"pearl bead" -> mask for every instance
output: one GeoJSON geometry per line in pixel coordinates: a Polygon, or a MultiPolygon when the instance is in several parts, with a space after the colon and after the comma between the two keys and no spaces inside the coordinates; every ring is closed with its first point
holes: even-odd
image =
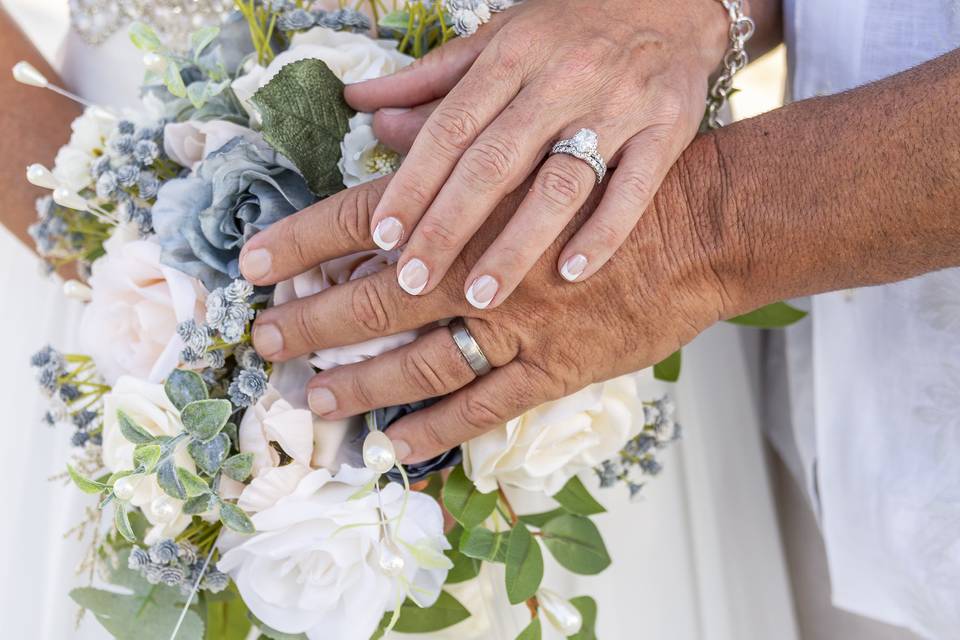
{"type": "Polygon", "coordinates": [[[158,523],[170,523],[176,516],[176,509],[170,498],[166,496],[159,496],[152,501],[150,507],[154,517],[153,519],[158,523]]]}
{"type": "Polygon", "coordinates": [[[20,83],[45,89],[48,85],[48,81],[43,74],[36,69],[33,65],[25,61],[19,61],[13,68],[13,78],[20,83]]]}
{"type": "Polygon", "coordinates": [[[81,211],[87,211],[87,201],[82,197],[63,187],[59,187],[53,190],[52,197],[57,204],[64,207],[81,211]]]}
{"type": "Polygon", "coordinates": [[[57,188],[58,182],[49,169],[41,164],[32,164],[27,169],[26,176],[28,181],[35,186],[52,190],[57,188]]]}
{"type": "Polygon", "coordinates": [[[92,298],[92,289],[85,284],[77,280],[69,280],[63,283],[63,292],[66,297],[84,302],[89,302],[92,298]]]}
{"type": "Polygon", "coordinates": [[[136,487],[136,479],[132,476],[126,476],[117,480],[114,484],[113,491],[117,498],[123,501],[127,501],[132,498],[136,487]]]}
{"type": "Polygon", "coordinates": [[[548,621],[564,636],[571,636],[579,632],[582,626],[582,617],[579,611],[567,600],[549,589],[539,589],[536,595],[542,611],[544,612],[548,621]]]}
{"type": "Polygon", "coordinates": [[[381,474],[385,473],[393,468],[396,463],[396,457],[393,445],[390,439],[382,431],[372,431],[365,439],[363,445],[363,459],[366,467],[381,474]]]}
{"type": "Polygon", "coordinates": [[[405,566],[405,562],[403,558],[397,551],[392,541],[384,540],[380,548],[379,559],[379,565],[386,576],[395,577],[399,575],[403,572],[405,566]]]}

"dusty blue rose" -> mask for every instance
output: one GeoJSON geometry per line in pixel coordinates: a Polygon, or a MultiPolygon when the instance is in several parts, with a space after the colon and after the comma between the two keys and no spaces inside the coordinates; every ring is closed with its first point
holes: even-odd
{"type": "Polygon", "coordinates": [[[241,248],[252,236],[280,220],[312,204],[315,200],[302,177],[293,170],[278,164],[276,155],[240,138],[236,138],[208,156],[190,176],[169,181],[160,188],[153,210],[153,224],[162,247],[161,262],[200,279],[209,291],[227,286],[240,276],[238,259],[241,248]]]}

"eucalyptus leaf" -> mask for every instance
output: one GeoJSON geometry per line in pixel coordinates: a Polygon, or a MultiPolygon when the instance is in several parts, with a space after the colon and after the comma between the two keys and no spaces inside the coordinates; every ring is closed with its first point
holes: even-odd
{"type": "Polygon", "coordinates": [[[192,402],[185,406],[181,412],[181,418],[185,431],[195,438],[204,441],[208,441],[216,437],[226,424],[233,410],[230,401],[222,399],[206,399],[192,402]]]}
{"type": "Polygon", "coordinates": [[[184,502],[182,509],[183,513],[189,515],[198,515],[210,512],[215,509],[217,502],[216,496],[211,493],[207,493],[190,498],[184,502]]]}
{"type": "Polygon", "coordinates": [[[682,360],[682,350],[678,350],[662,361],[656,364],[653,368],[654,377],[658,380],[669,382],[676,382],[680,376],[682,360]]]}
{"type": "Polygon", "coordinates": [[[587,516],[605,512],[606,510],[589,492],[578,477],[575,476],[570,479],[558,493],[553,496],[553,499],[560,503],[567,511],[580,515],[587,516]]]}
{"type": "Polygon", "coordinates": [[[187,445],[187,450],[193,460],[201,470],[211,476],[215,475],[227,459],[231,445],[229,437],[222,432],[207,442],[193,440],[187,445]]]}
{"type": "Polygon", "coordinates": [[[541,640],[542,636],[542,630],[540,616],[532,619],[528,626],[516,637],[516,640],[541,640]]]}
{"type": "Polygon", "coordinates": [[[481,493],[466,475],[462,465],[458,465],[448,477],[442,492],[444,508],[466,529],[470,529],[480,524],[490,516],[496,507],[498,497],[497,492],[481,493]]]}
{"type": "Polygon", "coordinates": [[[182,79],[179,67],[176,62],[171,60],[167,62],[163,77],[164,83],[170,93],[176,97],[181,98],[186,97],[186,87],[182,79]]]}
{"type": "Polygon", "coordinates": [[[596,635],[595,631],[597,615],[597,604],[593,598],[589,596],[579,596],[570,600],[570,603],[580,612],[582,620],[581,630],[573,636],[569,636],[570,640],[596,640],[596,635]]]}
{"type": "Polygon", "coordinates": [[[127,511],[121,503],[116,503],[114,511],[114,522],[117,532],[125,539],[129,542],[134,543],[137,541],[130,522],[127,511]]]}
{"type": "Polygon", "coordinates": [[[401,614],[394,630],[400,633],[428,633],[437,631],[447,628],[464,620],[470,616],[470,612],[453,596],[442,590],[435,604],[428,608],[421,608],[409,600],[405,601],[401,608],[401,614]]]}
{"type": "Polygon", "coordinates": [[[568,513],[564,508],[558,508],[548,512],[544,512],[532,514],[520,515],[518,516],[520,521],[535,527],[541,528],[547,523],[555,518],[562,516],[568,513]]]}
{"type": "Polygon", "coordinates": [[[165,392],[168,398],[180,412],[191,402],[208,399],[208,389],[201,376],[192,370],[176,369],[168,377],[164,386],[165,392]]]}
{"type": "Polygon", "coordinates": [[[400,9],[389,12],[381,17],[378,23],[379,29],[394,31],[404,33],[408,30],[409,24],[409,11],[400,9]]]}
{"type": "Polygon", "coordinates": [[[133,459],[135,467],[143,473],[147,474],[151,473],[161,458],[162,452],[162,447],[157,444],[144,444],[136,447],[134,451],[134,455],[133,459]]]}
{"type": "Polygon", "coordinates": [[[243,600],[238,595],[231,598],[215,600],[207,597],[206,604],[206,631],[205,636],[206,640],[244,640],[248,637],[252,624],[248,616],[248,609],[243,600]]]}
{"type": "Polygon", "coordinates": [[[459,550],[468,557],[493,562],[505,562],[507,546],[507,533],[495,533],[482,527],[478,527],[464,532],[460,540],[459,550]]]}
{"type": "Polygon", "coordinates": [[[143,51],[148,52],[154,52],[162,48],[163,44],[159,36],[153,28],[141,22],[135,22],[128,28],[129,36],[134,46],[143,51]]]}
{"type": "Polygon", "coordinates": [[[117,416],[120,430],[125,439],[136,445],[152,443],[156,440],[156,437],[138,424],[123,411],[118,409],[117,416]]]}
{"type": "Polygon", "coordinates": [[[234,449],[239,449],[239,439],[238,428],[236,424],[232,422],[228,422],[224,427],[221,432],[227,435],[230,439],[232,445],[234,449]]]}
{"type": "Polygon", "coordinates": [[[741,325],[759,328],[780,328],[788,326],[806,317],[809,314],[783,302],[778,302],[766,306],[749,313],[729,319],[728,322],[741,325]]]}
{"type": "Polygon", "coordinates": [[[207,46],[216,39],[220,32],[219,27],[213,26],[207,26],[199,29],[190,34],[190,46],[194,54],[196,62],[200,55],[207,46]]]}
{"type": "Polygon", "coordinates": [[[176,466],[171,458],[160,463],[156,469],[156,476],[159,487],[169,496],[180,500],[184,500],[188,497],[185,489],[177,473],[176,466]]]}
{"type": "Polygon", "coordinates": [[[186,493],[187,497],[191,498],[207,494],[211,491],[207,482],[191,471],[185,468],[177,466],[176,469],[177,476],[186,493]]]}
{"type": "Polygon", "coordinates": [[[245,512],[239,507],[231,503],[225,502],[221,502],[220,509],[220,521],[228,528],[239,533],[246,534],[251,534],[255,532],[255,528],[252,522],[245,512]]]}
{"type": "Polygon", "coordinates": [[[83,492],[89,494],[98,494],[109,487],[107,484],[101,483],[84,477],[77,472],[69,463],[67,466],[68,475],[77,487],[83,492]]]}
{"type": "Polygon", "coordinates": [[[599,531],[594,523],[588,518],[572,514],[558,517],[545,524],[542,530],[544,544],[559,563],[572,572],[583,575],[593,575],[601,572],[612,563],[599,531]]]}
{"type": "Polygon", "coordinates": [[[523,523],[519,523],[511,531],[507,541],[505,581],[508,598],[511,604],[518,604],[525,601],[534,595],[539,587],[544,573],[544,565],[542,553],[539,545],[523,523]]]}
{"type": "Polygon", "coordinates": [[[343,84],[324,62],[316,59],[305,59],[283,66],[275,76],[250,98],[262,117],[262,133],[269,144],[292,161],[300,171],[314,195],[323,198],[344,189],[343,178],[338,166],[341,155],[341,141],[349,129],[348,121],[355,113],[343,99],[343,84]]]}
{"type": "Polygon", "coordinates": [[[227,460],[223,465],[223,473],[237,482],[244,482],[251,474],[253,462],[253,454],[249,452],[234,455],[227,460]]]}

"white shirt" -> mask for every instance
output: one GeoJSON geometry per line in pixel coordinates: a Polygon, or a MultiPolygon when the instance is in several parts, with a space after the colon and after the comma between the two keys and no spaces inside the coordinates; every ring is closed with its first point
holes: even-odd
{"type": "MultiPolygon", "coordinates": [[[[793,453],[793,470],[800,475],[819,514],[829,562],[834,602],[837,606],[936,638],[957,638],[960,633],[960,270],[952,269],[890,285],[822,295],[809,300],[810,317],[773,340],[786,343],[786,383],[770,383],[788,392],[793,431],[775,430],[774,441],[779,450],[793,453]]],[[[892,75],[960,47],[960,0],[785,0],[785,19],[791,67],[791,94],[795,100],[834,93],[892,75]]]]}

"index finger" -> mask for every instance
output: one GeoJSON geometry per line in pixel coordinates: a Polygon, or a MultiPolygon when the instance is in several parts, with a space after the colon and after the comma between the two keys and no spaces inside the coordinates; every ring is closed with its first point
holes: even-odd
{"type": "Polygon", "coordinates": [[[244,245],[240,257],[240,270],[245,279],[256,285],[272,285],[304,272],[325,261],[360,251],[375,248],[370,233],[370,219],[390,179],[388,176],[340,192],[276,223],[255,235],[244,245]]]}

